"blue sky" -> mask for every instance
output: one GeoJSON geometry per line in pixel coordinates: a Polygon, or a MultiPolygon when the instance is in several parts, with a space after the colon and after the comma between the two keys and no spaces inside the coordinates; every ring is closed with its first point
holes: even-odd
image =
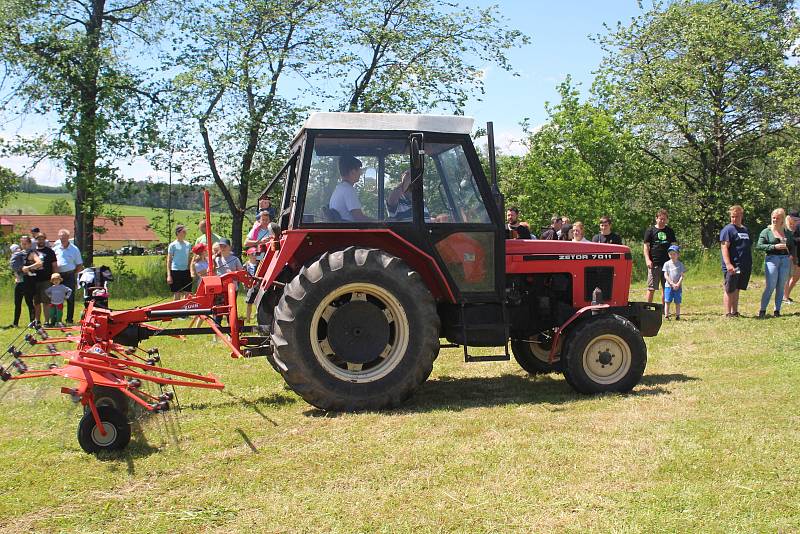
{"type": "MultiPolygon", "coordinates": [[[[531,44],[510,52],[509,57],[519,76],[513,76],[494,66],[486,65],[485,92],[481,101],[473,101],[466,108],[466,114],[476,119],[476,126],[483,126],[488,120],[494,121],[498,147],[505,153],[520,153],[522,130],[519,124],[523,118],[528,118],[533,127],[546,121],[545,102],[555,102],[558,98],[556,87],[569,73],[586,94],[591,84],[593,73],[602,58],[600,48],[588,38],[603,31],[603,22],[614,26],[618,20],[626,23],[640,12],[636,0],[570,0],[559,2],[539,0],[465,0],[464,4],[486,6],[497,4],[510,26],[521,30],[531,38],[531,44]]],[[[64,175],[57,162],[44,162],[32,173],[39,183],[51,185],[63,182],[64,175]]],[[[146,161],[140,160],[130,164],[120,164],[121,173],[128,178],[142,179],[155,174],[146,161]]],[[[41,121],[30,121],[25,125],[15,122],[2,125],[0,136],[18,133],[31,133],[41,121]]],[[[26,163],[22,158],[0,159],[0,164],[19,172],[25,169],[26,163]]]]}
{"type": "MultiPolygon", "coordinates": [[[[602,0],[598,1],[574,0],[555,2],[544,1],[502,0],[498,6],[511,25],[531,36],[532,44],[511,52],[510,57],[520,76],[514,77],[497,68],[490,67],[485,80],[486,92],[482,102],[472,102],[465,112],[475,118],[477,123],[482,124],[489,120],[494,121],[498,145],[508,152],[518,152],[522,148],[517,141],[523,133],[518,123],[526,116],[533,127],[546,121],[545,102],[555,102],[559,99],[556,89],[569,73],[586,95],[591,85],[594,71],[602,59],[601,50],[588,36],[604,32],[603,23],[614,26],[618,20],[626,24],[640,13],[636,0],[602,0]]],[[[481,0],[477,4],[487,6],[497,2],[481,0]]]]}

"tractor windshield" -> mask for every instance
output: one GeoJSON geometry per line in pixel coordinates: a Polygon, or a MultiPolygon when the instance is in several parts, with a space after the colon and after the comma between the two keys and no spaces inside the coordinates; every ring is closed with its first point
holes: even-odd
{"type": "Polygon", "coordinates": [[[474,223],[485,224],[492,222],[478,190],[474,176],[463,148],[461,144],[445,143],[426,143],[425,148],[426,156],[423,186],[426,207],[431,213],[431,223],[474,223]]]}
{"type": "MultiPolygon", "coordinates": [[[[323,222],[357,222],[360,215],[369,220],[399,220],[396,202],[391,208],[387,208],[387,202],[395,189],[401,189],[402,176],[411,168],[408,141],[404,139],[382,139],[358,137],[330,137],[319,135],[315,139],[303,213],[303,221],[308,223],[323,222]]],[[[411,220],[409,211],[406,221],[411,220]]]]}

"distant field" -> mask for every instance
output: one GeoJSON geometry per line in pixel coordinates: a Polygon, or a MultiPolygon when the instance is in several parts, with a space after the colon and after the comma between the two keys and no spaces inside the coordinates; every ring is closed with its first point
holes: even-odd
{"type": "MultiPolygon", "coordinates": [[[[73,199],[70,193],[17,193],[13,199],[6,205],[0,208],[0,213],[11,214],[17,214],[20,209],[24,215],[33,214],[44,214],[52,201],[58,199],[67,199],[72,206],[73,199]]],[[[150,223],[152,218],[156,213],[164,217],[167,210],[148,207],[112,204],[111,206],[125,216],[145,216],[150,223]]],[[[190,225],[188,237],[192,238],[197,232],[192,225],[202,217],[202,212],[198,210],[181,210],[175,209],[173,213],[174,224],[182,223],[190,225]]],[[[212,224],[219,224],[219,213],[212,213],[212,224]]],[[[244,225],[249,229],[249,223],[244,225]]]]}
{"type": "MultiPolygon", "coordinates": [[[[22,214],[44,214],[49,204],[54,200],[61,198],[66,199],[72,204],[73,199],[70,193],[58,193],[54,194],[44,193],[18,193],[6,206],[0,209],[4,213],[16,214],[18,210],[22,210],[22,214]]],[[[118,209],[123,215],[151,217],[154,213],[154,208],[137,206],[121,205],[112,204],[112,206],[118,209]]],[[[201,211],[183,210],[173,210],[174,216],[176,220],[195,218],[201,211]]]]}

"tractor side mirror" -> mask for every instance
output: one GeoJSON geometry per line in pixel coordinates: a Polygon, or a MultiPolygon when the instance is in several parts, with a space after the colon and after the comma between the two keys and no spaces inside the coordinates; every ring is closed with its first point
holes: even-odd
{"type": "Polygon", "coordinates": [[[412,133],[409,137],[411,162],[412,180],[417,178],[422,175],[424,168],[424,157],[425,153],[424,146],[424,133],[412,133]]]}

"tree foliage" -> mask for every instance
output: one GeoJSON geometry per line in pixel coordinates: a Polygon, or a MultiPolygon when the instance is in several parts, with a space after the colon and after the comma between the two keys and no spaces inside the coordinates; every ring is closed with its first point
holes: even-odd
{"type": "Polygon", "coordinates": [[[58,198],[49,202],[44,214],[51,215],[73,215],[72,207],[67,199],[62,198],[58,198]]]}
{"type": "Polygon", "coordinates": [[[61,159],[66,166],[68,186],[75,191],[76,240],[88,265],[92,261],[94,218],[100,214],[109,214],[107,200],[116,176],[116,163],[137,153],[137,148],[152,139],[154,132],[153,118],[144,113],[155,98],[147,90],[147,77],[132,65],[131,56],[154,38],[152,13],[155,0],[43,0],[32,2],[25,0],[1,0],[0,5],[0,56],[7,69],[7,92],[2,103],[4,112],[46,115],[55,119],[58,128],[35,139],[18,139],[17,151],[42,159],[47,157],[61,159]]]}
{"type": "Polygon", "coordinates": [[[518,205],[534,231],[548,225],[552,214],[569,215],[572,220],[584,220],[590,238],[601,214],[613,217],[615,230],[626,238],[641,238],[642,229],[653,217],[647,184],[655,180],[661,169],[638,150],[637,141],[632,132],[624,127],[612,113],[590,102],[580,103],[579,94],[569,78],[559,86],[560,102],[547,106],[549,118],[546,124],[529,135],[527,142],[528,153],[521,157],[504,156],[500,158],[500,174],[507,205],[518,205]]]}
{"type": "Polygon", "coordinates": [[[507,28],[496,6],[473,10],[457,2],[438,2],[430,0],[359,0],[343,3],[338,12],[345,52],[336,64],[339,68],[336,77],[341,79],[341,110],[371,112],[419,112],[441,107],[460,113],[470,97],[483,92],[484,67],[490,66],[513,72],[507,54],[509,49],[528,43],[528,37],[517,30],[507,28]]]}
{"type": "Polygon", "coordinates": [[[767,156],[789,142],[788,131],[797,126],[799,120],[800,74],[796,61],[789,61],[800,33],[794,10],[776,9],[773,2],[752,2],[744,0],[716,0],[702,1],[678,0],[665,5],[657,4],[627,26],[619,25],[598,39],[605,53],[594,91],[638,137],[641,148],[649,157],[667,170],[669,178],[664,184],[676,193],[676,201],[692,211],[686,215],[698,221],[703,245],[708,246],[717,241],[717,233],[726,220],[727,206],[736,202],[752,209],[780,196],[781,184],[760,171],[767,156]]]}
{"type": "Polygon", "coordinates": [[[0,166],[0,207],[4,206],[11,198],[16,190],[17,191],[19,184],[19,177],[14,172],[7,168],[0,166]]]}

